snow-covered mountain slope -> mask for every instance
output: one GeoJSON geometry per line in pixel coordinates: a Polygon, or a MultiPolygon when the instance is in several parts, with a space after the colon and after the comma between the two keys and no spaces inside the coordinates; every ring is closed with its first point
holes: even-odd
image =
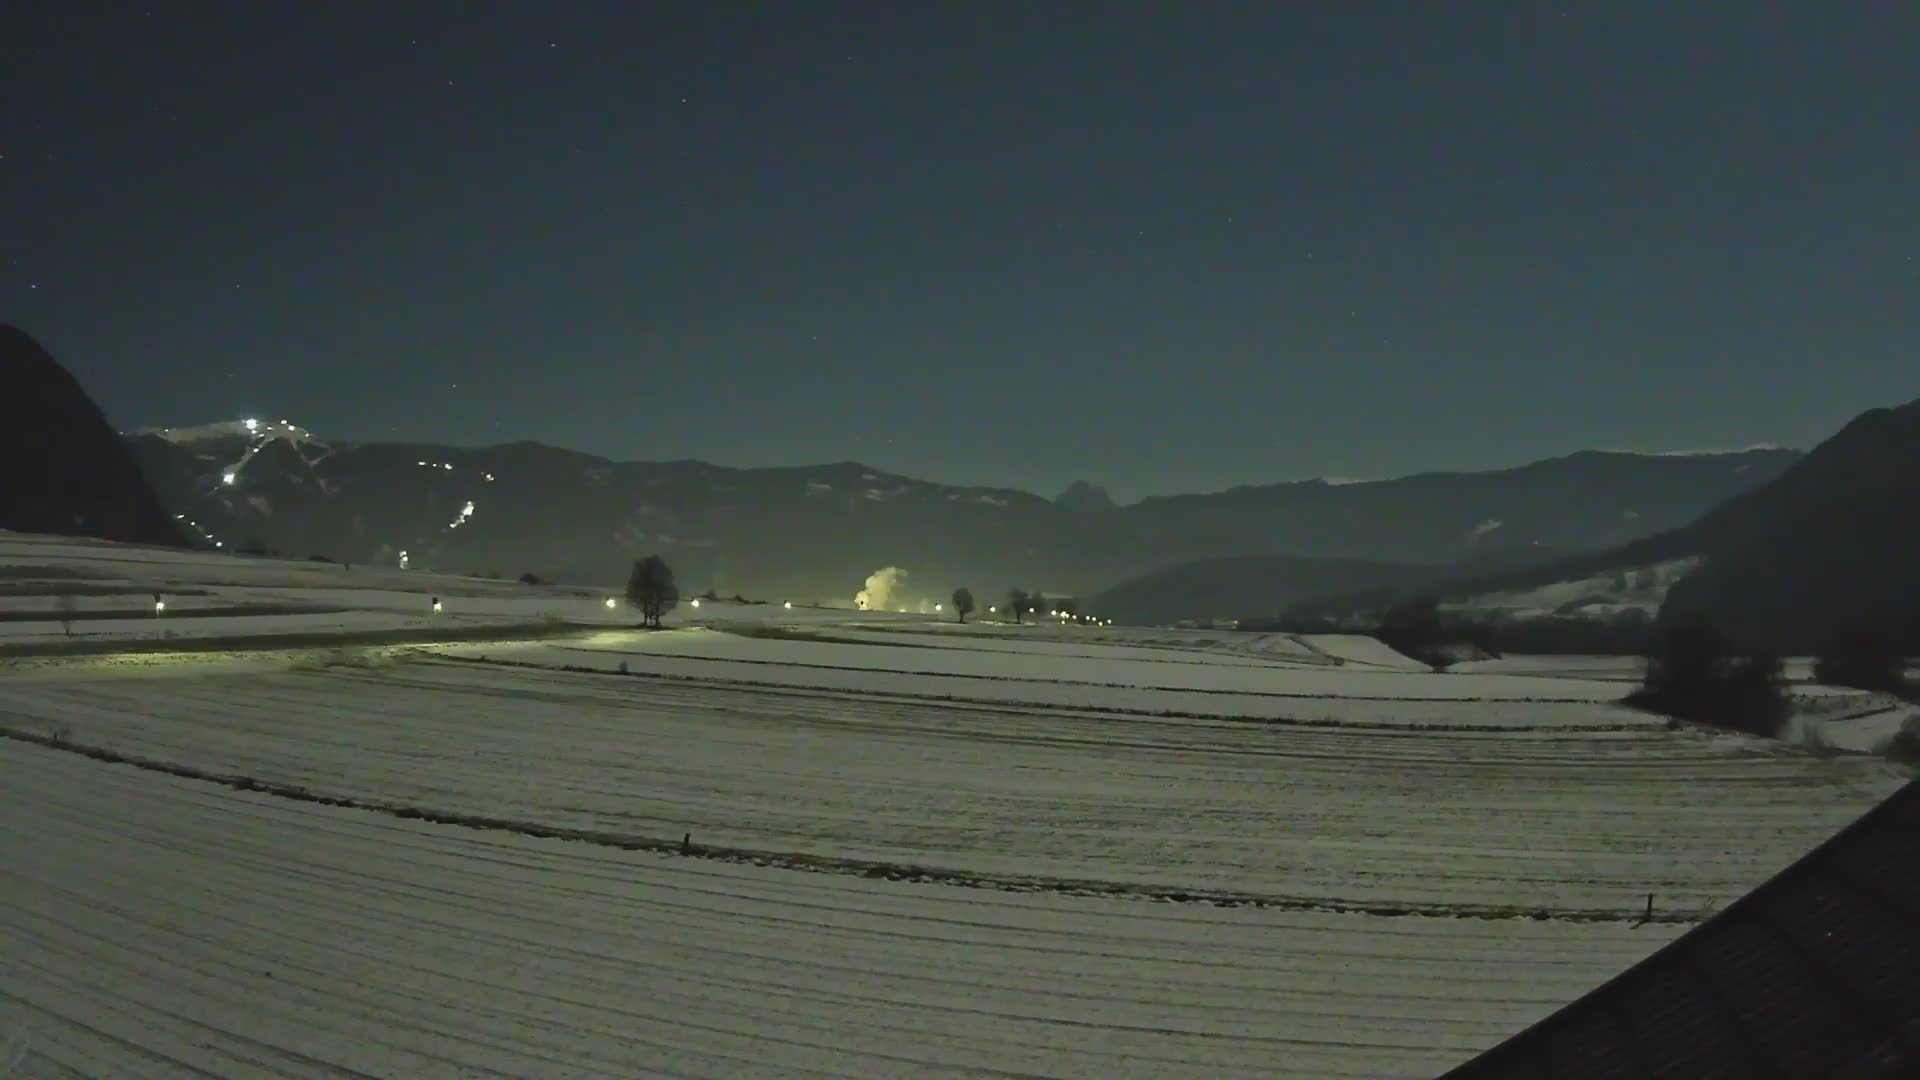
{"type": "Polygon", "coordinates": [[[223,544],[399,565],[403,551],[410,566],[599,582],[620,580],[635,556],[659,551],[694,590],[829,599],[848,597],[876,567],[904,566],[927,598],[943,598],[960,584],[992,596],[1011,586],[1079,595],[1167,565],[1194,559],[1249,555],[1361,557],[1385,561],[1436,563],[1538,544],[1561,550],[1589,549],[1676,524],[1785,467],[1790,451],[1714,459],[1584,454],[1490,474],[1441,474],[1354,485],[1307,483],[1143,502],[1093,514],[1020,490],[935,484],[853,463],[742,470],[697,462],[625,463],[528,442],[481,448],[325,441],[284,420],[151,431],[131,440],[148,474],[177,513],[223,544]]]}

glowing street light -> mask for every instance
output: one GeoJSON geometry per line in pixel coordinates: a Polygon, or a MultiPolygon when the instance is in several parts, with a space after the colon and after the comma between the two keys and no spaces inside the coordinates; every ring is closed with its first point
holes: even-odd
{"type": "Polygon", "coordinates": [[[997,613],[997,606],[990,605],[989,612],[990,614],[997,613]]]}
{"type": "Polygon", "coordinates": [[[431,611],[435,614],[441,613],[443,609],[443,605],[439,598],[436,596],[431,599],[431,611]]]}
{"type": "Polygon", "coordinates": [[[234,471],[227,471],[222,475],[223,484],[230,486],[236,483],[237,475],[234,471]]]}
{"type": "Polygon", "coordinates": [[[701,603],[700,598],[694,598],[691,602],[691,606],[696,609],[700,607],[701,603]]]}
{"type": "Polygon", "coordinates": [[[605,599],[605,605],[609,610],[616,608],[616,600],[612,596],[605,599]]]}
{"type": "Polygon", "coordinates": [[[942,612],[944,606],[940,603],[936,603],[934,606],[934,611],[938,613],[942,612]]]}
{"type": "Polygon", "coordinates": [[[786,601],[783,605],[784,609],[790,610],[794,607],[791,601],[786,601]]]}
{"type": "Polygon", "coordinates": [[[244,421],[245,429],[250,433],[256,432],[258,428],[258,423],[257,419],[249,418],[244,421]]]}
{"type": "Polygon", "coordinates": [[[160,615],[165,609],[165,602],[162,600],[156,600],[154,604],[154,611],[156,616],[160,615]]]}

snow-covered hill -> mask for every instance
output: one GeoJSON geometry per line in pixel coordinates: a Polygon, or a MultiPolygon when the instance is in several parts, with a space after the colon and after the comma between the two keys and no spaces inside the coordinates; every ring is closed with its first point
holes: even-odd
{"type": "Polygon", "coordinates": [[[1216,556],[1325,554],[1424,564],[1495,555],[1505,546],[1584,550],[1677,524],[1774,472],[1793,456],[1780,451],[1725,459],[1583,454],[1498,473],[1432,475],[1356,485],[1293,484],[1139,503],[1094,513],[1018,490],[944,485],[889,473],[857,463],[746,469],[695,462],[625,463],[526,442],[474,449],[420,444],[356,444],[327,440],[283,419],[156,430],[132,438],[146,472],[167,501],[210,542],[398,566],[404,551],[409,566],[605,583],[620,580],[635,556],[661,552],[694,590],[827,599],[847,597],[879,566],[904,566],[930,600],[966,584],[985,597],[1015,587],[1081,595],[1166,565],[1216,556]]]}

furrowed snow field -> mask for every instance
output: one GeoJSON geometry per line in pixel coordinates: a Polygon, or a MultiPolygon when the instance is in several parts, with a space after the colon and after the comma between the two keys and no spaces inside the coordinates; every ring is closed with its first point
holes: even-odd
{"type": "Polygon", "coordinates": [[[693,1076],[1425,1076],[1484,1047],[1677,935],[1679,926],[1353,916],[1024,894],[810,874],[444,827],[242,793],[11,742],[0,749],[0,854],[9,875],[0,899],[7,946],[0,974],[0,1038],[22,1075],[173,1076],[693,1076]]]}
{"type": "MultiPolygon", "coordinates": [[[[269,641],[290,618],[338,619],[332,647],[0,658],[0,1064],[22,1075],[551,1076],[1426,1076],[1445,1070],[1617,973],[1787,864],[1895,789],[1902,775],[1874,757],[1681,729],[1613,704],[1625,688],[1601,662],[1431,675],[1368,639],[939,623],[925,617],[722,604],[680,608],[666,632],[636,632],[594,592],[0,535],[0,617],[48,603],[50,583],[87,582],[101,604],[163,584],[211,611],[256,604],[261,613],[212,616],[269,641]],[[397,608],[437,594],[469,624],[513,638],[534,614],[571,637],[363,647],[366,623],[430,635],[434,624],[397,608]]],[[[151,629],[85,622],[94,642],[152,648],[151,629]]],[[[1815,711],[1879,726],[1886,713],[1838,700],[1815,711]]]]}
{"type": "Polygon", "coordinates": [[[167,680],[16,679],[0,695],[7,712],[65,728],[72,742],[335,795],[665,840],[686,832],[727,847],[931,867],[984,877],[1087,880],[1162,892],[1219,890],[1274,902],[1454,911],[1597,913],[1628,910],[1648,890],[1683,912],[1730,900],[1839,827],[1892,786],[1874,759],[1816,760],[1781,744],[1646,728],[1405,731],[1124,716],[519,669],[423,658],[408,664],[167,680]]]}

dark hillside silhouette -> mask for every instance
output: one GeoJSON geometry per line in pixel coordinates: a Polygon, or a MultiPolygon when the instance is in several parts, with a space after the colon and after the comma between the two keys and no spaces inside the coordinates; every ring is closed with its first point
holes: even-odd
{"type": "Polygon", "coordinates": [[[15,326],[0,324],[0,527],[14,531],[83,536],[145,544],[182,546],[187,539],[150,487],[127,444],[76,381],[36,340],[15,326]]]}

